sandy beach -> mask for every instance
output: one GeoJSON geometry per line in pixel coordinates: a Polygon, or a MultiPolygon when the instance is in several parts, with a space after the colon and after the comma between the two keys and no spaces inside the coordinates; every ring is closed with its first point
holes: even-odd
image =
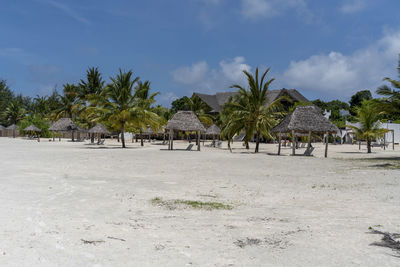
{"type": "MultiPolygon", "coordinates": [[[[360,153],[356,145],[330,145],[328,158],[323,158],[323,144],[315,144],[314,157],[290,157],[290,148],[284,148],[281,156],[268,155],[277,152],[277,145],[261,144],[261,153],[253,155],[254,143],[250,152],[245,150],[240,143],[235,143],[233,153],[229,152],[224,144],[222,149],[203,147],[201,152],[180,150],[168,151],[166,145],[146,143],[142,149],[139,143],[128,143],[128,148],[123,150],[115,140],[106,140],[104,147],[95,146],[84,143],[36,141],[20,139],[0,138],[0,210],[0,266],[7,266],[400,266],[399,254],[386,247],[370,246],[374,242],[379,242],[382,236],[369,233],[369,227],[386,232],[400,232],[400,171],[399,167],[400,149],[397,144],[395,151],[376,148],[368,156],[364,146],[360,153]],[[220,203],[230,208],[210,210],[182,204],[174,204],[176,200],[220,203]]],[[[174,148],[184,149],[188,143],[174,142],[174,148]]]]}

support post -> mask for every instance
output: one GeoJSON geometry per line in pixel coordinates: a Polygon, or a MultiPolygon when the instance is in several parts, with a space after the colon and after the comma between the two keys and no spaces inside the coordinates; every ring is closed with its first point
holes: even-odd
{"type": "Polygon", "coordinates": [[[328,149],[329,137],[328,139],[329,135],[328,137],[328,132],[326,133],[325,148],[325,158],[327,158],[328,149]]]}
{"type": "Polygon", "coordinates": [[[384,133],[384,147],[383,147],[385,151],[386,149],[386,133],[384,133]]]}
{"type": "Polygon", "coordinates": [[[310,149],[311,147],[311,131],[309,131],[308,136],[308,144],[307,148],[310,149]]]}
{"type": "Polygon", "coordinates": [[[200,136],[201,132],[199,131],[197,131],[197,150],[200,151],[200,146],[201,148],[200,141],[200,136]]]}
{"type": "Polygon", "coordinates": [[[394,130],[392,130],[392,147],[393,151],[395,147],[395,139],[394,134],[394,130]]]}
{"type": "Polygon", "coordinates": [[[281,149],[281,134],[279,131],[278,138],[279,141],[278,142],[278,155],[280,155],[281,149]]]}
{"type": "Polygon", "coordinates": [[[295,132],[296,131],[292,130],[292,156],[295,156],[295,132]]]}

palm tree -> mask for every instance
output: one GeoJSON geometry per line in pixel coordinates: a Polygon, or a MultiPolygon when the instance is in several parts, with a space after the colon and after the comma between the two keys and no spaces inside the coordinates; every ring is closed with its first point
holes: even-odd
{"type": "Polygon", "coordinates": [[[133,74],[131,70],[127,72],[123,72],[120,70],[118,75],[114,78],[110,76],[111,83],[105,87],[101,94],[92,100],[97,106],[90,108],[90,112],[97,115],[101,119],[109,121],[115,129],[119,129],[121,134],[122,147],[126,148],[124,134],[126,126],[147,124],[152,126],[158,123],[158,116],[154,113],[147,110],[138,104],[138,100],[134,96],[133,87],[139,81],[139,77],[132,78],[133,74]]]}
{"type": "Polygon", "coordinates": [[[246,148],[248,148],[248,143],[251,138],[256,137],[256,142],[255,153],[259,153],[259,145],[261,137],[271,138],[270,131],[278,122],[278,118],[283,115],[281,103],[282,98],[277,99],[270,104],[267,94],[270,85],[274,80],[274,78],[264,81],[270,69],[268,68],[262,75],[260,81],[258,68],[256,67],[255,76],[244,70],[243,72],[246,76],[248,81],[248,90],[239,85],[232,85],[231,88],[238,88],[238,93],[225,107],[227,114],[224,115],[224,120],[223,133],[232,136],[232,134],[237,134],[244,130],[245,134],[245,138],[246,148]]]}
{"type": "MultiPolygon", "coordinates": [[[[160,94],[159,92],[151,93],[150,95],[150,82],[148,81],[143,82],[139,81],[138,81],[137,85],[135,88],[134,97],[137,101],[137,105],[143,109],[149,111],[151,110],[151,105],[155,104],[155,97],[160,94]]],[[[144,128],[147,128],[147,125],[144,123],[138,122],[139,125],[138,125],[141,142],[141,146],[144,146],[143,138],[143,134],[142,133],[144,128]]],[[[152,129],[155,130],[159,130],[157,129],[152,129]]]]}
{"type": "Polygon", "coordinates": [[[49,111],[48,98],[47,96],[42,96],[37,95],[34,99],[34,112],[42,117],[48,115],[49,111]]]}
{"type": "MultiPolygon", "coordinates": [[[[78,99],[77,103],[75,104],[74,108],[80,116],[90,128],[94,126],[95,122],[95,117],[91,116],[91,113],[87,111],[96,106],[96,102],[91,100],[96,97],[94,96],[100,95],[104,87],[104,83],[102,76],[97,67],[92,67],[87,70],[86,75],[86,81],[81,79],[76,91],[71,93],[75,94],[78,99]]],[[[91,134],[91,143],[94,143],[94,134],[91,134]]]]}
{"type": "Polygon", "coordinates": [[[347,126],[354,130],[356,136],[361,139],[365,139],[367,142],[367,147],[368,153],[371,153],[371,143],[373,138],[378,138],[384,135],[388,130],[379,128],[380,124],[379,118],[384,112],[379,112],[377,102],[372,100],[363,100],[360,106],[355,108],[357,122],[361,125],[358,127],[350,125],[347,126]]]}
{"type": "Polygon", "coordinates": [[[68,83],[63,85],[63,95],[58,95],[59,100],[61,104],[59,108],[57,108],[54,112],[54,119],[58,119],[62,117],[67,117],[72,119],[74,114],[74,107],[76,103],[77,99],[75,92],[76,92],[77,88],[77,86],[68,83]]]}
{"type": "MultiPolygon", "coordinates": [[[[378,88],[376,92],[381,95],[385,97],[381,100],[381,108],[388,114],[397,116],[400,115],[400,81],[398,81],[391,79],[387,77],[388,78],[384,78],[384,81],[388,81],[395,89],[391,89],[388,85],[384,85],[378,88]]],[[[399,75],[400,73],[400,67],[399,69],[399,75]]]]}
{"type": "Polygon", "coordinates": [[[198,96],[195,95],[188,99],[188,101],[189,109],[195,113],[198,118],[203,124],[212,125],[213,123],[213,117],[209,114],[210,108],[205,102],[198,97],[198,96]]]}
{"type": "Polygon", "coordinates": [[[22,120],[25,118],[26,111],[25,110],[22,106],[20,102],[16,101],[11,101],[3,113],[3,118],[8,122],[11,124],[17,124],[22,120]]]}

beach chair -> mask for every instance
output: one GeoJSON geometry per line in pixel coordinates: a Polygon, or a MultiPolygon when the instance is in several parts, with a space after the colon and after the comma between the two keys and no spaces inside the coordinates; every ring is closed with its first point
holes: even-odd
{"type": "Polygon", "coordinates": [[[195,144],[189,144],[187,148],[186,147],[186,151],[190,151],[194,145],[195,144]]]}
{"type": "Polygon", "coordinates": [[[104,140],[99,140],[97,144],[100,145],[104,145],[105,140],[103,139],[104,140]]]}
{"type": "Polygon", "coordinates": [[[303,155],[306,156],[311,156],[313,151],[315,148],[313,147],[309,147],[311,148],[307,148],[303,155]]]}

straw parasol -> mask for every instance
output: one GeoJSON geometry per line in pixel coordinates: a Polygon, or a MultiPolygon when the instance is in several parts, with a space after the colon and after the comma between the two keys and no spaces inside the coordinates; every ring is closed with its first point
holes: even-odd
{"type": "Polygon", "coordinates": [[[16,136],[16,131],[18,128],[18,126],[14,124],[11,125],[6,128],[6,130],[14,132],[13,133],[13,138],[17,137],[16,136]]]}
{"type": "MultiPolygon", "coordinates": [[[[282,133],[292,133],[293,142],[292,149],[292,155],[295,155],[295,145],[294,147],[296,133],[304,134],[308,132],[308,148],[312,147],[311,146],[311,133],[325,133],[327,138],[329,133],[334,134],[339,132],[338,126],[336,126],[321,114],[318,109],[314,106],[297,106],[290,114],[283,119],[283,121],[276,126],[270,132],[279,134],[279,141],[278,156],[280,153],[280,139],[282,133]]],[[[328,143],[326,139],[325,146],[325,158],[327,156],[328,143]]]]}
{"type": "MultiPolygon", "coordinates": [[[[72,131],[72,141],[74,141],[74,132],[78,130],[79,132],[79,127],[73,122],[71,118],[62,118],[52,124],[49,128],[50,131],[55,132],[65,132],[72,131]]],[[[54,140],[54,135],[53,138],[54,140]]]]}
{"type": "Polygon", "coordinates": [[[200,151],[200,133],[206,131],[205,127],[203,125],[193,111],[178,111],[173,117],[171,120],[169,120],[165,129],[169,130],[169,137],[170,139],[169,150],[173,150],[173,132],[176,131],[196,131],[197,133],[197,139],[198,151],[200,151]]]}
{"type": "Polygon", "coordinates": [[[93,127],[87,132],[91,133],[96,134],[112,134],[101,124],[96,124],[97,125],[93,127]]]}
{"type": "Polygon", "coordinates": [[[207,129],[205,133],[205,140],[207,135],[212,135],[213,139],[213,142],[212,144],[215,148],[215,137],[220,135],[220,131],[221,131],[219,127],[216,125],[214,124],[207,128],[207,129]]]}
{"type": "Polygon", "coordinates": [[[30,125],[24,129],[24,131],[29,132],[29,131],[32,132],[41,132],[41,129],[40,129],[34,125],[30,124],[32,125],[30,125]]]}

